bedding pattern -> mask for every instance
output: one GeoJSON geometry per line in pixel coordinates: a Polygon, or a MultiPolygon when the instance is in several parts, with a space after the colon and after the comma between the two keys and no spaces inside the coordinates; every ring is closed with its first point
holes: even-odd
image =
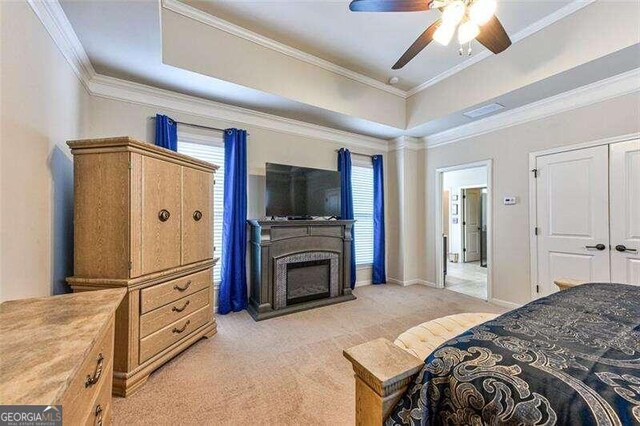
{"type": "Polygon", "coordinates": [[[592,283],[579,286],[537,300],[476,327],[445,343],[428,356],[421,372],[394,409],[385,424],[434,424],[471,425],[494,424],[534,425],[570,424],[593,425],[621,425],[640,424],[640,286],[592,283]]]}

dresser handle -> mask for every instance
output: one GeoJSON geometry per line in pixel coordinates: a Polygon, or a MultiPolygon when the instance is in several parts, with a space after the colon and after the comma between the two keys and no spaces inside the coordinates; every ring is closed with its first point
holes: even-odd
{"type": "Polygon", "coordinates": [[[102,416],[103,410],[100,404],[98,404],[95,409],[95,418],[96,416],[95,425],[98,426],[102,426],[103,422],[102,421],[102,416]]]}
{"type": "Polygon", "coordinates": [[[180,312],[184,311],[189,304],[190,302],[188,299],[183,306],[182,308],[179,308],[175,306],[172,307],[172,311],[176,312],[180,312]]]}
{"type": "Polygon", "coordinates": [[[102,353],[100,353],[97,359],[97,363],[95,372],[93,376],[87,375],[87,377],[85,383],[85,388],[87,388],[97,383],[99,380],[102,374],[104,358],[102,353]]]}
{"type": "Polygon", "coordinates": [[[191,280],[189,280],[184,287],[180,287],[178,284],[174,285],[174,289],[179,291],[182,292],[187,290],[191,284],[191,280]]]}
{"type": "Polygon", "coordinates": [[[178,329],[179,328],[173,328],[172,332],[175,333],[179,333],[177,334],[184,332],[187,327],[190,323],[190,320],[187,320],[185,324],[184,324],[182,328],[178,329]]]}
{"type": "Polygon", "coordinates": [[[196,221],[202,220],[201,219],[203,215],[201,211],[197,210],[193,213],[193,219],[196,221]]]}
{"type": "Polygon", "coordinates": [[[163,209],[158,213],[158,217],[161,222],[165,222],[169,219],[170,215],[170,213],[168,210],[164,209],[163,209]]]}

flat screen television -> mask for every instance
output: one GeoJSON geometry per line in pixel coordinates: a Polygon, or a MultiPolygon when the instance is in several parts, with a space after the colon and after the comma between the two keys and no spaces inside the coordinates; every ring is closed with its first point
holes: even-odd
{"type": "Polygon", "coordinates": [[[340,215],[340,172],[270,163],[266,163],[266,216],[285,217],[327,217],[340,215]]]}

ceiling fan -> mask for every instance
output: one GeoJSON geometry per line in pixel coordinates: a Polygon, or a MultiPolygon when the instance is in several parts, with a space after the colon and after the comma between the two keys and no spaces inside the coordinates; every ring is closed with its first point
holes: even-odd
{"type": "Polygon", "coordinates": [[[497,6],[496,0],[353,0],[350,4],[350,10],[357,12],[407,12],[426,11],[433,9],[441,11],[441,17],[424,31],[392,67],[394,70],[402,68],[410,61],[433,40],[445,46],[449,44],[457,29],[459,42],[461,46],[475,39],[495,54],[502,52],[511,45],[511,41],[504,28],[498,19],[494,14],[497,6]]]}

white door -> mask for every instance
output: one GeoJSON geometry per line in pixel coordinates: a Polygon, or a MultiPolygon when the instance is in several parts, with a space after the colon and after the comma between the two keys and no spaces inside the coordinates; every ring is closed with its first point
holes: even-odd
{"type": "Polygon", "coordinates": [[[558,290],[553,281],[558,278],[571,278],[594,282],[610,282],[608,195],[608,145],[542,156],[536,159],[537,178],[536,184],[538,240],[537,249],[539,296],[545,296],[558,290]]]}
{"type": "Polygon", "coordinates": [[[610,210],[611,222],[610,226],[611,240],[611,282],[640,285],[640,140],[610,144],[610,210]]]}
{"type": "Polygon", "coordinates": [[[481,189],[477,188],[463,190],[463,210],[463,227],[464,237],[463,246],[464,262],[472,262],[480,260],[481,250],[480,246],[481,242],[481,216],[480,205],[481,189]]]}

